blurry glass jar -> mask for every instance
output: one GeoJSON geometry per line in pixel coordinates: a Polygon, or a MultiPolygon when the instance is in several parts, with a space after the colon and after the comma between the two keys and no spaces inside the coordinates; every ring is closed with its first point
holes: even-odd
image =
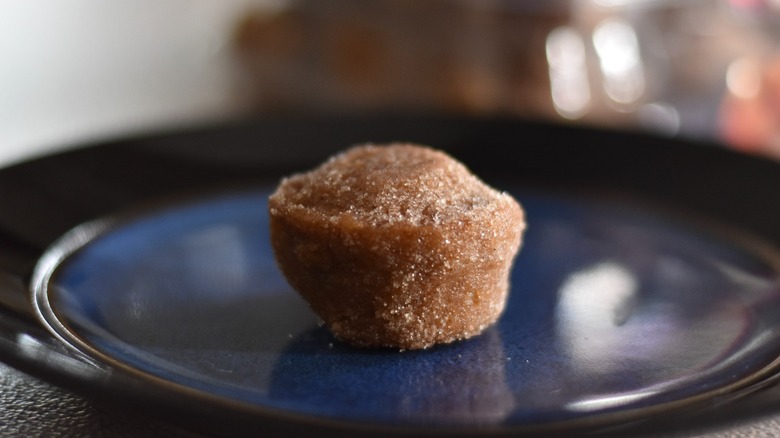
{"type": "Polygon", "coordinates": [[[236,41],[247,93],[254,95],[260,109],[347,112],[428,111],[550,119],[712,138],[726,131],[723,108],[729,69],[733,62],[772,40],[770,25],[760,29],[744,20],[746,5],[755,5],[763,0],[602,0],[545,2],[501,0],[332,0],[291,0],[276,8],[264,8],[247,14],[236,30],[236,41]]]}

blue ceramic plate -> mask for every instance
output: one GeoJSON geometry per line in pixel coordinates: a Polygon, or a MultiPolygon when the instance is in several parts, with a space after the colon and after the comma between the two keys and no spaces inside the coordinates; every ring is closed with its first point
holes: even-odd
{"type": "Polygon", "coordinates": [[[448,433],[593,432],[624,435],[735,423],[778,409],[779,387],[756,393],[776,382],[780,349],[780,286],[775,248],[780,248],[780,165],[708,145],[640,134],[499,119],[410,114],[401,116],[280,116],[104,142],[0,169],[0,360],[36,376],[102,402],[151,413],[188,428],[228,436],[404,436],[448,433]],[[309,168],[353,143],[397,141],[421,142],[448,151],[490,184],[513,193],[526,207],[529,225],[525,244],[513,270],[511,298],[499,323],[469,341],[413,352],[353,349],[333,339],[277,271],[268,242],[265,198],[282,176],[309,168]]]}
{"type": "Polygon", "coordinates": [[[269,243],[266,200],[272,186],[262,185],[163,205],[86,223],[63,236],[42,256],[34,278],[34,300],[41,317],[57,336],[92,358],[198,400],[223,401],[256,413],[287,415],[301,421],[319,421],[389,430],[542,430],[635,420],[747,389],[776,372],[780,353],[778,259],[774,251],[739,233],[620,198],[576,196],[505,185],[524,205],[530,229],[512,274],[511,298],[500,321],[477,338],[420,351],[354,349],[333,338],[278,272],[269,243]]]}

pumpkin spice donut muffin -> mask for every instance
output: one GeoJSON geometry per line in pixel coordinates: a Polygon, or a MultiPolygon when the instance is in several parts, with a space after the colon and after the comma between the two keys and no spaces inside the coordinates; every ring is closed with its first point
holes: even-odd
{"type": "Polygon", "coordinates": [[[446,154],[426,147],[408,144],[358,146],[335,156],[314,170],[284,179],[269,200],[271,240],[277,262],[288,281],[302,296],[336,337],[355,346],[419,349],[474,336],[496,321],[503,310],[507,299],[510,268],[520,245],[525,224],[523,210],[510,195],[493,190],[475,176],[463,165],[446,154]]]}

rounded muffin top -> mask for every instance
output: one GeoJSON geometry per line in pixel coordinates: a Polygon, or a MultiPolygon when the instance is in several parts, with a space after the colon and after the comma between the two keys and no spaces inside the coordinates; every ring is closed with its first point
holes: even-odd
{"type": "Polygon", "coordinates": [[[309,216],[311,220],[342,221],[345,215],[358,222],[373,227],[398,224],[417,226],[426,225],[444,225],[456,221],[486,219],[495,212],[517,205],[509,195],[492,189],[471,173],[465,166],[446,154],[426,147],[409,144],[396,144],[389,146],[378,146],[369,144],[352,148],[333,157],[319,167],[307,173],[297,174],[283,180],[278,191],[271,198],[272,214],[282,213],[274,210],[284,209],[284,213],[309,216]]]}

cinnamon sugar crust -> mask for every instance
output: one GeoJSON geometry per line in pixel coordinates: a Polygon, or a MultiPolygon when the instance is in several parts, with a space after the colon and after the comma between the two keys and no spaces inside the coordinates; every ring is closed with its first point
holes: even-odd
{"type": "Polygon", "coordinates": [[[336,337],[355,346],[419,349],[474,336],[496,321],[504,309],[508,294],[510,268],[520,245],[525,226],[523,209],[510,195],[496,191],[477,178],[462,164],[443,152],[412,144],[360,145],[333,157],[312,171],[285,178],[269,199],[271,241],[278,264],[290,284],[297,290],[336,337]]]}

